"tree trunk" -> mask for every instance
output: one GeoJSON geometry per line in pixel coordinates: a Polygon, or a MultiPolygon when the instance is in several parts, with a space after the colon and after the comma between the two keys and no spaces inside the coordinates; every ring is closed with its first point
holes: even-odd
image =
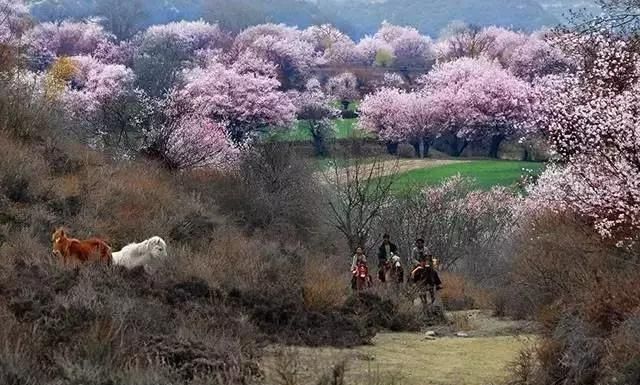
{"type": "Polygon", "coordinates": [[[458,138],[458,137],[454,135],[452,139],[451,139],[449,143],[450,147],[450,155],[454,156],[455,157],[460,157],[468,145],[469,143],[467,140],[458,138]]]}
{"type": "Polygon", "coordinates": [[[346,111],[348,110],[350,103],[351,102],[347,100],[343,100],[341,101],[343,108],[343,110],[346,111]]]}
{"type": "Polygon", "coordinates": [[[522,160],[525,161],[530,161],[531,159],[531,155],[526,145],[523,148],[523,153],[522,160]]]}
{"type": "Polygon", "coordinates": [[[411,144],[414,148],[416,156],[420,158],[424,158],[428,155],[429,149],[431,145],[431,141],[430,140],[423,137],[419,137],[416,141],[412,141],[411,144]]]}
{"type": "Polygon", "coordinates": [[[315,155],[321,157],[325,157],[328,155],[328,151],[325,138],[324,135],[317,133],[319,132],[312,131],[313,146],[314,146],[315,155]]]}
{"type": "Polygon", "coordinates": [[[387,142],[386,146],[388,154],[395,155],[399,154],[398,153],[398,143],[396,142],[387,142]]]}
{"type": "Polygon", "coordinates": [[[503,135],[496,135],[491,138],[490,150],[489,153],[489,157],[497,159],[499,154],[500,146],[502,142],[505,138],[503,135]]]}

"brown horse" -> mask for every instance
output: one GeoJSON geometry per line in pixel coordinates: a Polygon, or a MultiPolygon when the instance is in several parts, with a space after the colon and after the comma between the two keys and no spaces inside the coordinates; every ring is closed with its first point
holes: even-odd
{"type": "Polygon", "coordinates": [[[90,262],[96,262],[105,263],[110,265],[112,262],[111,248],[102,240],[95,238],[84,240],[80,240],[68,237],[64,229],[60,228],[52,234],[53,252],[61,258],[64,264],[84,264],[90,262]]]}
{"type": "MultiPolygon", "coordinates": [[[[442,283],[437,272],[432,265],[429,265],[426,261],[422,261],[411,273],[411,280],[419,289],[420,298],[424,306],[427,304],[433,305],[436,300],[436,291],[440,289],[442,283]]],[[[435,261],[431,263],[435,266],[435,261]]]]}

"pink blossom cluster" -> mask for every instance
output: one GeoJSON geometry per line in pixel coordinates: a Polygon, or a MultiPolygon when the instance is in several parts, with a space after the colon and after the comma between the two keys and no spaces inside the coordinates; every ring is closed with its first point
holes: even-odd
{"type": "Polygon", "coordinates": [[[340,110],[335,107],[333,98],[329,95],[325,94],[318,79],[312,78],[307,83],[304,91],[300,92],[296,91],[291,91],[287,94],[297,109],[297,115],[299,119],[308,120],[328,124],[330,120],[340,117],[340,110]]]}
{"type": "Polygon", "coordinates": [[[230,136],[236,143],[240,143],[247,139],[252,133],[269,127],[284,126],[290,125],[294,121],[296,109],[285,93],[279,90],[280,84],[277,79],[259,75],[251,72],[241,73],[218,62],[212,62],[208,66],[186,70],[183,75],[184,81],[184,86],[173,91],[177,105],[185,106],[187,111],[195,112],[199,115],[226,126],[230,136]]]}
{"type": "Polygon", "coordinates": [[[551,38],[544,33],[526,34],[499,27],[487,27],[479,30],[468,27],[463,27],[441,40],[436,45],[437,56],[440,61],[449,61],[464,57],[476,58],[485,57],[499,62],[504,68],[508,69],[516,76],[528,80],[547,75],[566,71],[572,64],[570,60],[562,50],[552,44],[551,38]]]}
{"type": "Polygon", "coordinates": [[[102,63],[90,56],[76,56],[71,58],[74,64],[75,70],[73,77],[62,96],[63,103],[72,116],[83,118],[95,113],[104,105],[115,100],[132,89],[135,77],[132,70],[122,65],[102,63]]]}
{"type": "Polygon", "coordinates": [[[414,28],[397,26],[384,22],[376,34],[372,37],[366,37],[360,41],[357,47],[360,55],[367,64],[372,65],[376,64],[380,65],[379,59],[381,55],[386,55],[393,59],[393,66],[413,68],[417,68],[426,70],[427,63],[435,57],[435,53],[433,44],[430,38],[421,34],[414,28]]]}
{"type": "Polygon", "coordinates": [[[528,83],[517,78],[504,69],[498,64],[482,58],[478,59],[463,58],[452,62],[439,65],[421,80],[425,92],[429,95],[434,119],[444,125],[458,129],[457,136],[471,141],[493,136],[508,137],[516,133],[517,124],[529,117],[532,93],[528,83]]]}
{"type": "Polygon", "coordinates": [[[315,50],[318,55],[317,64],[333,66],[360,64],[363,60],[356,47],[354,41],[345,34],[333,26],[325,24],[326,25],[312,26],[306,29],[302,33],[302,38],[312,44],[315,50]]]}
{"type": "Polygon", "coordinates": [[[183,115],[172,127],[166,129],[166,150],[163,154],[167,163],[178,169],[209,167],[220,169],[228,168],[236,162],[239,155],[239,147],[232,142],[224,125],[199,114],[183,115]]]}
{"type": "Polygon", "coordinates": [[[331,78],[327,81],[326,88],[328,93],[337,99],[343,101],[351,101],[356,99],[360,96],[358,90],[358,82],[357,77],[352,73],[346,72],[331,78]]]}
{"type": "Polygon", "coordinates": [[[161,25],[151,26],[142,34],[135,39],[135,44],[141,52],[154,52],[155,48],[169,45],[186,54],[191,55],[200,50],[220,48],[229,43],[229,37],[215,24],[210,24],[203,21],[181,21],[161,25]]]}
{"type": "Polygon", "coordinates": [[[558,166],[550,169],[541,178],[531,194],[532,199],[546,203],[550,206],[572,210],[590,219],[603,236],[619,238],[629,238],[632,231],[640,228],[640,163],[638,159],[640,148],[640,89],[638,66],[640,57],[626,41],[601,34],[565,36],[568,51],[573,53],[577,69],[575,73],[547,78],[538,83],[539,102],[534,105],[531,127],[543,127],[558,157],[558,166]]]}
{"type": "Polygon", "coordinates": [[[508,217],[515,218],[523,199],[515,195],[509,188],[497,186],[488,191],[478,190],[474,180],[457,175],[448,179],[436,186],[426,188],[422,190],[422,201],[429,210],[444,214],[452,220],[464,213],[469,226],[480,221],[500,217],[508,217]]]}
{"type": "Polygon", "coordinates": [[[52,23],[42,23],[37,25],[26,33],[25,39],[28,47],[30,56],[34,58],[40,58],[40,61],[46,64],[56,58],[65,56],[92,55],[98,48],[111,42],[115,37],[105,31],[102,26],[94,22],[80,22],[64,21],[60,24],[52,23]]]}
{"type": "Polygon", "coordinates": [[[456,136],[471,141],[492,137],[502,140],[517,133],[518,123],[528,119],[532,94],[530,84],[517,78],[501,67],[498,63],[483,59],[462,58],[458,60],[436,66],[431,72],[420,80],[422,90],[415,92],[404,92],[397,89],[383,89],[365,98],[360,107],[361,120],[360,125],[366,130],[377,133],[382,139],[397,141],[409,140],[418,137],[432,138],[446,132],[453,131],[456,136]]]}
{"type": "Polygon", "coordinates": [[[433,119],[428,95],[417,92],[408,92],[393,88],[383,88],[377,92],[366,96],[361,104],[359,125],[362,129],[377,134],[381,139],[392,142],[396,142],[429,138],[435,137],[437,133],[437,126],[433,119]]]}
{"type": "Polygon", "coordinates": [[[236,37],[232,50],[232,56],[236,58],[247,52],[276,65],[280,80],[285,83],[305,78],[311,68],[315,66],[318,56],[312,43],[304,39],[301,31],[296,28],[273,24],[265,24],[247,28],[236,37]]]}
{"type": "Polygon", "coordinates": [[[29,12],[27,7],[22,0],[0,0],[0,44],[11,44],[16,40],[25,28],[28,20],[28,16],[29,12]]]}

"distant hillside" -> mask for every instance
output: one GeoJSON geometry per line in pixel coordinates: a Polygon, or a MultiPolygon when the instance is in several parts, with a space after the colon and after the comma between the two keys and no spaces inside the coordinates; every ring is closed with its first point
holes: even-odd
{"type": "Polygon", "coordinates": [[[563,21],[567,20],[570,16],[571,11],[576,12],[586,12],[595,15],[600,12],[600,8],[595,1],[589,0],[538,0],[541,6],[548,12],[560,20],[563,21]]]}
{"type": "Polygon", "coordinates": [[[452,21],[461,21],[482,26],[497,25],[528,31],[556,24],[560,21],[560,15],[574,3],[579,3],[587,0],[232,0],[35,0],[31,0],[32,14],[40,21],[58,20],[70,17],[80,19],[95,15],[122,20],[131,19],[130,8],[136,8],[135,30],[143,29],[150,25],[183,19],[190,20],[203,18],[208,21],[217,22],[229,30],[237,31],[250,25],[268,22],[283,23],[304,28],[312,24],[331,23],[354,38],[375,33],[383,21],[416,27],[423,33],[435,36],[452,21]],[[122,7],[123,2],[130,6],[122,7]]]}
{"type": "Polygon", "coordinates": [[[462,21],[472,24],[481,25],[497,25],[511,27],[524,30],[532,30],[557,24],[559,20],[548,12],[537,2],[532,0],[384,0],[319,0],[316,5],[326,13],[334,12],[350,22],[356,35],[370,34],[376,31],[381,22],[385,20],[393,23],[414,26],[424,33],[435,36],[453,20],[462,21]]]}

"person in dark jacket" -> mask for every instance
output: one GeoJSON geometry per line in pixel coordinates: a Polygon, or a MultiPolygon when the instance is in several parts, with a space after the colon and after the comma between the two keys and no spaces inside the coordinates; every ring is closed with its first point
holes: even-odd
{"type": "Polygon", "coordinates": [[[394,243],[390,242],[390,234],[383,234],[383,242],[379,248],[378,253],[378,259],[379,261],[378,266],[379,270],[378,273],[378,277],[381,282],[385,282],[385,272],[384,268],[386,263],[390,261],[393,255],[397,254],[397,247],[394,243]]]}

